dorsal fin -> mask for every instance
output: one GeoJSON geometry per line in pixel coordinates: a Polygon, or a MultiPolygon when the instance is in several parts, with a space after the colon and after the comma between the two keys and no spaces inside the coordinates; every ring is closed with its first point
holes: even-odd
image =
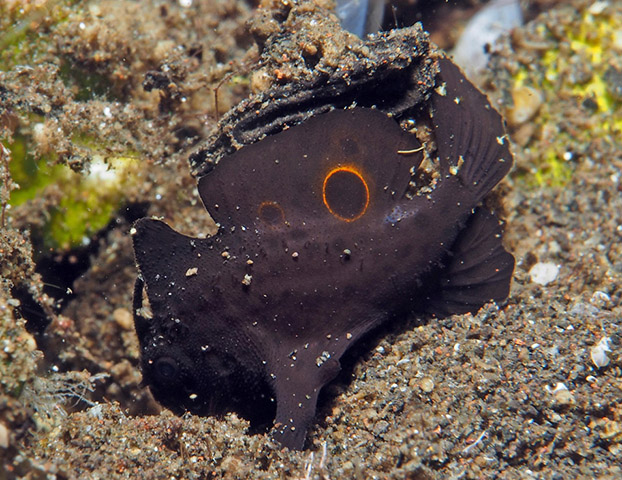
{"type": "Polygon", "coordinates": [[[500,114],[491,106],[485,95],[481,92],[463,76],[458,67],[446,58],[440,60],[440,85],[432,96],[432,115],[442,175],[448,175],[454,166],[457,170],[457,174],[463,184],[473,191],[475,204],[481,201],[486,194],[507,174],[512,165],[512,157],[500,114]]]}

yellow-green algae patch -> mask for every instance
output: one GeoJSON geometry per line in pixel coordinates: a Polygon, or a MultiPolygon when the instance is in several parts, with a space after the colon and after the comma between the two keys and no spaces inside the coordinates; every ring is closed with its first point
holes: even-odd
{"type": "Polygon", "coordinates": [[[527,31],[514,48],[524,48],[529,54],[510,68],[512,74],[508,91],[515,91],[525,86],[536,89],[543,94],[544,100],[538,114],[531,121],[534,125],[529,126],[537,133],[524,146],[546,154],[533,159],[531,168],[521,176],[528,184],[535,185],[564,186],[572,177],[575,159],[594,141],[619,142],[622,132],[622,101],[611,92],[617,85],[611,85],[607,74],[613,69],[622,76],[622,6],[606,2],[596,2],[582,10],[574,11],[568,15],[548,18],[537,24],[533,31],[527,31]],[[559,102],[575,102],[578,118],[559,117],[559,102]],[[534,146],[533,142],[542,142],[539,147],[534,146]]]}
{"type": "MultiPolygon", "coordinates": [[[[137,181],[139,163],[137,154],[133,152],[112,155],[93,149],[90,160],[84,167],[84,171],[76,172],[65,164],[55,163],[52,155],[44,155],[37,159],[27,151],[28,144],[25,138],[18,136],[10,147],[12,158],[10,165],[11,176],[20,187],[11,193],[9,204],[16,207],[43,194],[45,190],[55,188],[60,192],[60,199],[49,208],[41,235],[45,249],[68,249],[82,243],[108,224],[125,199],[124,193],[129,186],[137,181]]],[[[83,146],[95,140],[82,137],[83,146]]]]}
{"type": "MultiPolygon", "coordinates": [[[[612,61],[622,53],[622,15],[613,13],[609,14],[596,15],[592,12],[593,8],[583,12],[582,19],[577,32],[568,28],[568,34],[571,51],[579,56],[590,67],[592,75],[585,83],[575,82],[570,86],[574,94],[581,99],[592,99],[598,107],[598,111],[612,115],[611,122],[607,121],[602,126],[604,130],[613,133],[622,133],[622,113],[620,109],[620,102],[615,100],[609,92],[605,78],[607,70],[612,66],[612,61]]],[[[544,64],[551,73],[554,68],[554,61],[549,65],[544,64]]],[[[569,66],[561,64],[556,70],[564,70],[569,66]]],[[[560,56],[558,61],[563,62],[566,57],[560,56]]]]}
{"type": "Polygon", "coordinates": [[[66,182],[62,182],[64,196],[51,215],[46,238],[48,245],[67,248],[80,243],[107,225],[121,205],[124,198],[123,191],[134,178],[137,162],[136,157],[126,156],[118,156],[105,159],[100,156],[95,156],[89,165],[89,172],[86,176],[82,176],[64,167],[67,173],[66,182]]]}

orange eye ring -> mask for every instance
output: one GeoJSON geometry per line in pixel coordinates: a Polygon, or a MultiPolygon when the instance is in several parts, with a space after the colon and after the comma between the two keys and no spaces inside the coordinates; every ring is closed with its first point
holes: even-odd
{"type": "Polygon", "coordinates": [[[330,170],[324,178],[322,189],[322,199],[324,204],[331,214],[340,220],[347,222],[352,222],[357,220],[363,216],[368,208],[370,200],[369,186],[360,171],[354,166],[347,165],[343,166],[338,166],[330,170]],[[360,190],[355,194],[361,198],[354,198],[354,195],[344,198],[338,196],[343,192],[337,184],[331,187],[330,183],[335,183],[338,182],[344,184],[352,190],[360,190]],[[345,201],[345,204],[340,205],[341,209],[336,208],[339,201],[345,201]],[[346,172],[347,176],[338,175],[346,172]],[[356,179],[355,183],[351,183],[354,178],[356,179]],[[336,196],[332,200],[330,196],[336,196]]]}

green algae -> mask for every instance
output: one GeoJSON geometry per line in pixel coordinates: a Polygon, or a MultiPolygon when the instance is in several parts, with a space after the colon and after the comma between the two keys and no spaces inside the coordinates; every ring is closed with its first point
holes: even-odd
{"type": "MultiPolygon", "coordinates": [[[[11,193],[9,204],[16,207],[24,203],[46,195],[46,190],[56,188],[61,192],[60,198],[49,205],[44,226],[39,232],[44,251],[51,249],[69,249],[81,244],[108,224],[125,200],[124,190],[136,180],[138,154],[134,152],[114,155],[104,155],[102,145],[99,144],[100,151],[93,149],[86,171],[76,172],[67,165],[55,162],[54,155],[44,155],[37,158],[28,151],[28,139],[24,137],[16,137],[10,148],[12,159],[9,168],[13,179],[20,187],[11,193]]],[[[97,140],[90,137],[83,137],[83,142],[98,146],[97,140]]]]}
{"type": "Polygon", "coordinates": [[[522,178],[527,185],[563,187],[572,179],[575,163],[568,160],[588,150],[590,143],[597,141],[613,143],[622,135],[622,102],[612,94],[612,86],[608,80],[608,73],[613,66],[622,67],[619,60],[622,53],[622,14],[619,9],[612,9],[597,3],[592,6],[574,14],[572,20],[562,25],[542,23],[538,25],[537,36],[547,46],[533,64],[522,64],[512,75],[512,89],[528,86],[536,89],[543,93],[545,99],[538,114],[533,120],[538,131],[542,132],[539,140],[545,144],[537,150],[544,152],[522,178]],[[560,117],[556,111],[559,100],[573,102],[577,110],[577,118],[560,117]]]}
{"type": "Polygon", "coordinates": [[[561,154],[554,149],[549,149],[545,154],[538,169],[533,172],[533,181],[538,185],[546,185],[556,187],[561,187],[567,184],[570,180],[572,176],[572,171],[568,161],[564,159],[563,154],[561,154]]]}
{"type": "Polygon", "coordinates": [[[90,173],[85,176],[77,174],[69,169],[67,173],[67,181],[62,183],[63,195],[58,205],[52,210],[47,229],[46,244],[64,248],[71,247],[81,243],[106,226],[112,219],[117,210],[121,207],[125,198],[123,192],[128,183],[135,180],[133,173],[136,162],[136,157],[128,156],[121,156],[109,157],[105,160],[97,155],[89,164],[90,173]]]}
{"type": "Polygon", "coordinates": [[[53,165],[52,159],[48,156],[43,156],[36,158],[30,151],[30,141],[26,136],[20,135],[16,135],[13,142],[8,145],[12,160],[9,165],[12,180],[20,186],[11,193],[9,203],[15,207],[35,198],[45,187],[56,182],[63,176],[65,169],[62,164],[53,165]]]}
{"type": "Polygon", "coordinates": [[[23,81],[16,81],[20,75],[13,73],[23,65],[33,66],[38,65],[58,65],[58,77],[66,88],[58,93],[58,105],[73,102],[87,103],[92,100],[114,96],[109,80],[102,73],[78,64],[70,58],[58,57],[46,58],[56,27],[78,13],[79,2],[75,0],[49,0],[41,4],[17,4],[0,3],[0,73],[7,71],[6,105],[8,116],[18,127],[4,129],[7,135],[2,141],[10,153],[9,169],[12,181],[20,187],[11,192],[7,204],[14,208],[29,202],[37,202],[43,208],[33,229],[33,239],[41,251],[73,248],[85,241],[108,224],[125,200],[124,189],[135,180],[137,152],[129,150],[118,152],[119,148],[110,148],[98,135],[78,131],[70,137],[70,149],[54,149],[58,142],[42,148],[40,138],[48,135],[46,121],[57,117],[61,112],[50,112],[34,101],[25,102],[20,98],[23,81]]]}

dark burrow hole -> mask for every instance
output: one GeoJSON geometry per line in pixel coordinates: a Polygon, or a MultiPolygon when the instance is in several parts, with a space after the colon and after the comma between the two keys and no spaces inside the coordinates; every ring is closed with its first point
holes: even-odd
{"type": "MultiPolygon", "coordinates": [[[[12,296],[20,301],[20,305],[17,309],[18,314],[26,320],[26,328],[36,339],[39,344],[45,330],[52,320],[50,313],[58,314],[63,311],[75,296],[72,290],[74,281],[88,270],[91,265],[91,258],[96,255],[100,247],[100,240],[112,230],[123,224],[129,224],[146,215],[149,204],[146,202],[127,204],[120,209],[115,217],[101,230],[92,237],[88,245],[77,247],[71,250],[62,252],[55,252],[37,259],[35,270],[41,277],[43,284],[43,293],[54,299],[53,313],[46,310],[25,284],[16,285],[12,290],[12,296]]],[[[37,245],[37,239],[33,237],[33,245],[37,245]]]]}
{"type": "Polygon", "coordinates": [[[306,67],[311,70],[318,64],[322,57],[322,51],[320,47],[312,47],[315,51],[311,49],[303,50],[302,54],[306,67]]]}

